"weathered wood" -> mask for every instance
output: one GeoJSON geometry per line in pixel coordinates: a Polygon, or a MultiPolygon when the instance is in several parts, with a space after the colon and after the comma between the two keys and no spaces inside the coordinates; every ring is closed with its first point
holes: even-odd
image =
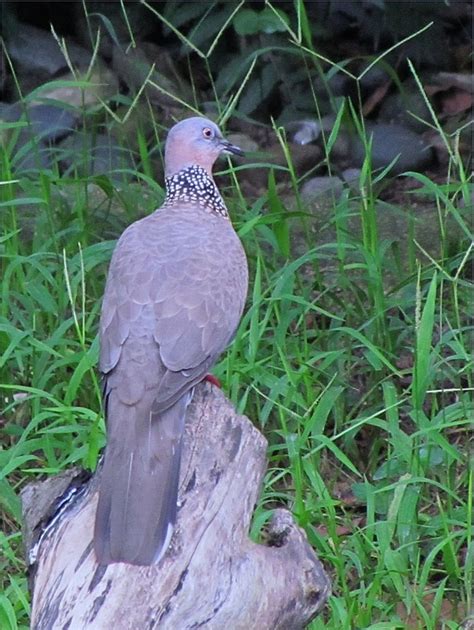
{"type": "MultiPolygon", "coordinates": [[[[47,527],[33,552],[31,586],[33,594],[32,626],[33,630],[136,629],[184,630],[189,628],[283,630],[302,628],[317,614],[329,595],[329,581],[302,530],[297,527],[289,511],[277,509],[269,526],[267,545],[254,544],[248,537],[249,525],[265,469],[266,440],[246,417],[237,415],[222,393],[208,384],[197,386],[186,428],[179,497],[180,505],[176,529],[170,548],[158,565],[143,567],[121,564],[98,566],[93,552],[92,536],[97,497],[97,476],[84,485],[84,492],[68,503],[47,527]]],[[[58,493],[56,488],[49,500],[44,497],[38,502],[41,492],[37,487],[23,492],[24,510],[28,520],[30,553],[40,530],[44,527],[44,516],[55,509],[52,504],[58,493]],[[42,515],[31,510],[31,501],[41,504],[42,515]]]]}

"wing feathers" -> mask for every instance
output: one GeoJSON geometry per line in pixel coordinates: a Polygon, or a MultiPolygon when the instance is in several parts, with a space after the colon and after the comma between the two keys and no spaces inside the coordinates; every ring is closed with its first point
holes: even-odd
{"type": "Polygon", "coordinates": [[[190,398],[189,394],[182,397],[171,407],[157,417],[150,408],[143,404],[132,407],[118,403],[110,405],[109,414],[113,420],[114,430],[105,453],[94,535],[96,555],[99,563],[126,562],[133,564],[148,565],[158,561],[168,546],[176,518],[181,448],[185,414],[190,398]]]}
{"type": "Polygon", "coordinates": [[[176,516],[181,444],[185,414],[193,386],[202,379],[234,335],[244,306],[247,286],[247,265],[242,247],[230,223],[224,219],[205,214],[201,209],[163,209],[129,227],[121,237],[114,253],[105,292],[100,325],[100,368],[105,377],[104,396],[107,406],[108,445],[105,452],[94,539],[97,557],[100,563],[120,561],[146,565],[158,560],[167,548],[176,516]]]}

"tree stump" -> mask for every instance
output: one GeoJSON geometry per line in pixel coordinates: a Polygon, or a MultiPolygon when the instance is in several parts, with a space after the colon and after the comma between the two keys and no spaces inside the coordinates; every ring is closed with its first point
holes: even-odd
{"type": "Polygon", "coordinates": [[[136,629],[184,630],[192,628],[282,630],[304,628],[323,606],[330,592],[329,580],[305,536],[287,510],[277,509],[269,525],[266,545],[257,544],[248,539],[249,526],[266,466],[266,440],[245,416],[239,416],[218,388],[203,383],[198,386],[188,412],[184,441],[177,523],[170,547],[158,565],[143,567],[119,563],[106,566],[96,564],[92,540],[100,470],[88,480],[77,470],[28,486],[22,494],[26,526],[26,543],[30,567],[30,587],[33,595],[32,626],[33,630],[136,629]]]}

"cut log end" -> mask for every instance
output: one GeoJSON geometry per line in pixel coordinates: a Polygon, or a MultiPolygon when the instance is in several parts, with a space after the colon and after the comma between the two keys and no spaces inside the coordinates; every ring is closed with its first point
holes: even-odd
{"type": "Polygon", "coordinates": [[[27,550],[32,575],[31,588],[33,596],[32,627],[36,630],[60,628],[153,628],[168,629],[202,627],[219,629],[227,626],[234,629],[253,627],[286,630],[302,628],[321,610],[330,593],[329,579],[306,538],[288,510],[276,509],[269,524],[267,545],[259,545],[250,541],[248,531],[266,466],[266,441],[246,417],[238,415],[221,392],[208,384],[199,385],[187,418],[180,483],[178,522],[169,550],[157,566],[143,567],[121,564],[98,566],[93,551],[92,536],[97,499],[97,475],[89,479],[81,471],[75,470],[27,487],[22,494],[27,550]]]}

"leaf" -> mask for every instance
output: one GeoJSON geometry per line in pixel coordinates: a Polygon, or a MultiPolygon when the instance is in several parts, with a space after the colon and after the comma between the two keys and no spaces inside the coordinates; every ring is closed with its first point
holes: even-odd
{"type": "Polygon", "coordinates": [[[11,603],[5,594],[0,594],[0,627],[5,630],[17,630],[18,627],[16,619],[15,611],[11,603]]]}
{"type": "Polygon", "coordinates": [[[340,386],[332,386],[325,390],[322,394],[311,417],[305,421],[305,427],[303,435],[303,439],[307,439],[309,435],[313,435],[321,434],[325,429],[326,423],[330,413],[334,409],[336,401],[344,389],[340,386]]]}
{"type": "Polygon", "coordinates": [[[235,16],[233,21],[233,25],[237,33],[242,36],[255,34],[259,32],[259,27],[258,16],[257,12],[251,9],[244,9],[235,16]]]}
{"type": "Polygon", "coordinates": [[[0,479],[0,503],[2,510],[14,518],[18,523],[22,523],[21,504],[20,499],[15,492],[7,479],[0,479]]]}
{"type": "Polygon", "coordinates": [[[260,31],[269,34],[280,32],[286,32],[289,24],[289,18],[284,12],[278,9],[271,9],[267,7],[260,13],[259,19],[260,27],[260,31]]]}
{"type": "Polygon", "coordinates": [[[349,458],[334,442],[333,440],[322,434],[313,436],[315,441],[319,442],[332,452],[333,455],[338,459],[340,463],[351,471],[355,475],[359,477],[362,476],[361,474],[354,465],[349,458]]]}
{"type": "Polygon", "coordinates": [[[25,288],[28,293],[38,304],[43,312],[48,313],[58,313],[58,305],[45,285],[36,279],[35,280],[26,282],[25,284],[25,288]]]}
{"type": "MultiPolygon", "coordinates": [[[[0,331],[6,334],[9,338],[9,344],[7,348],[2,345],[2,355],[0,358],[0,368],[4,366],[8,360],[10,356],[21,343],[24,338],[28,336],[28,331],[21,331],[16,328],[8,323],[0,323],[0,331]]],[[[6,340],[5,343],[6,346],[6,340]]]]}
{"type": "Polygon", "coordinates": [[[88,17],[97,17],[102,21],[105,28],[108,34],[115,44],[118,49],[121,49],[120,43],[116,33],[113,25],[109,18],[104,15],[100,13],[90,13],[88,17]]]}
{"type": "Polygon", "coordinates": [[[246,89],[240,100],[239,107],[239,111],[245,114],[249,114],[257,109],[265,99],[269,96],[273,89],[280,79],[275,66],[271,64],[267,64],[262,68],[259,76],[248,82],[246,89]]]}
{"type": "Polygon", "coordinates": [[[252,9],[244,9],[237,14],[233,20],[233,25],[237,33],[242,36],[253,35],[260,33],[271,34],[279,32],[284,32],[287,30],[286,26],[289,25],[289,18],[284,12],[278,9],[273,10],[267,7],[263,11],[259,12],[252,9]]]}
{"type": "Polygon", "coordinates": [[[392,479],[395,477],[399,477],[407,472],[407,464],[405,460],[400,457],[392,456],[382,463],[376,470],[373,474],[372,477],[374,481],[378,481],[383,480],[388,478],[392,479]]]}
{"type": "Polygon", "coordinates": [[[84,353],[80,360],[71,377],[65,394],[64,399],[66,405],[71,405],[74,399],[76,398],[78,390],[82,383],[85,374],[91,370],[97,362],[99,350],[98,336],[96,336],[91,346],[86,353],[84,353]]]}
{"type": "Polygon", "coordinates": [[[273,169],[271,169],[269,173],[268,182],[268,203],[270,213],[281,218],[274,223],[273,228],[278,246],[282,255],[286,258],[288,258],[290,253],[290,237],[289,233],[288,222],[285,216],[285,210],[277,192],[275,178],[273,169]]]}
{"type": "Polygon", "coordinates": [[[421,409],[422,407],[431,374],[430,368],[431,362],[431,353],[437,283],[437,274],[435,270],[428,292],[425,305],[416,332],[416,351],[414,371],[413,390],[413,404],[416,409],[421,409]]]}

